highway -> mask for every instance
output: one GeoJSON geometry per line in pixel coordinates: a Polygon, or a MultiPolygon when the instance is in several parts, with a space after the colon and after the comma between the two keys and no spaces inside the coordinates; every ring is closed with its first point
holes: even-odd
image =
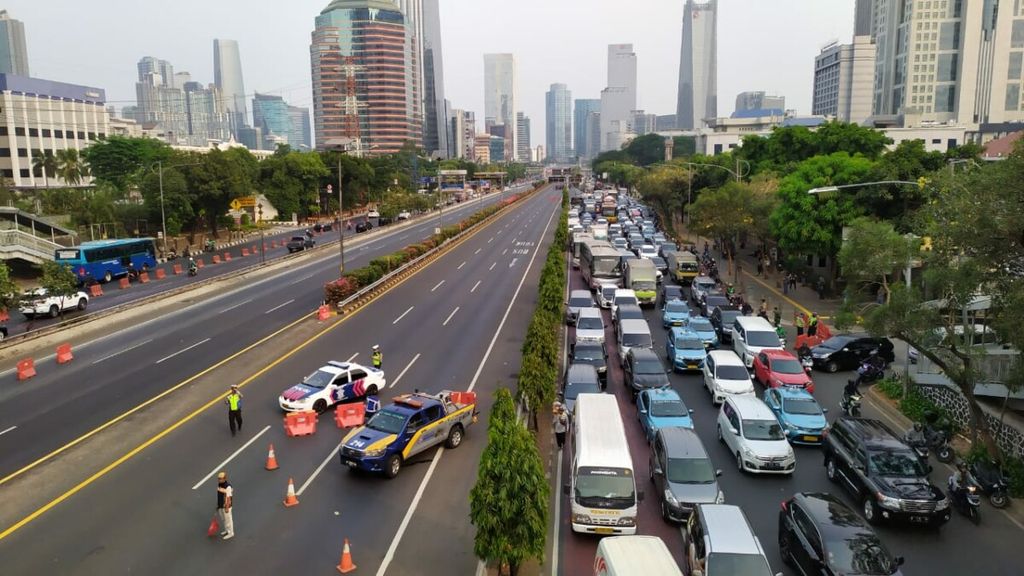
{"type": "MultiPolygon", "coordinates": [[[[12,574],[183,573],[249,572],[264,573],[330,572],[338,563],[343,538],[348,538],[362,574],[474,573],[478,564],[472,552],[473,527],[468,522],[468,493],[474,482],[476,464],[486,442],[486,418],[497,386],[514,387],[522,338],[534,306],[543,254],[557,224],[560,193],[550,187],[518,204],[430,265],[352,315],[320,324],[308,319],[209,371],[204,370],[293,319],[308,314],[319,300],[323,282],[333,276],[336,262],[325,255],[242,291],[196,302],[144,326],[149,343],[130,331],[115,334],[83,352],[66,368],[92,369],[112,361],[122,371],[111,380],[62,403],[64,418],[0,448],[4,456],[28,438],[34,442],[114,403],[123,410],[175,382],[189,382],[168,398],[150,405],[43,466],[9,482],[0,511],[0,552],[12,574]],[[431,451],[409,463],[395,480],[351,472],[338,463],[337,448],[342,434],[328,414],[321,417],[315,436],[286,438],[276,400],[280,392],[329,359],[367,361],[372,344],[381,344],[390,393],[474,388],[481,398],[481,420],[458,449],[431,451]],[[227,469],[236,491],[236,539],[226,542],[205,537],[215,504],[213,473],[227,469]],[[226,408],[217,400],[231,382],[242,385],[245,429],[233,439],[227,429],[226,408]],[[292,509],[282,505],[288,477],[294,478],[300,504],[292,509]],[[280,470],[263,470],[268,443],[274,443],[280,470]]],[[[60,394],[94,386],[66,376],[31,384],[50,389],[30,399],[25,392],[0,399],[5,415],[60,394]]],[[[357,258],[397,249],[382,240],[357,258]]],[[[52,412],[45,410],[25,420],[25,427],[52,412]]],[[[5,470],[25,457],[5,459],[5,470]]]]}
{"type": "MultiPolygon", "coordinates": [[[[755,476],[737,471],[735,459],[716,437],[717,408],[713,406],[698,373],[686,374],[673,373],[670,377],[673,386],[693,413],[695,428],[716,467],[723,472],[719,480],[727,504],[740,505],[766,552],[773,571],[794,575],[799,573],[782,564],[776,537],[781,502],[796,492],[831,492],[842,496],[855,511],[860,508],[842,487],[829,482],[825,475],[821,450],[815,447],[795,447],[798,467],[792,476],[755,476]]],[[[875,530],[894,555],[902,555],[907,560],[901,571],[906,575],[961,574],[1020,575],[1020,553],[1011,543],[1024,535],[1024,526],[986,503],[982,507],[983,521],[977,527],[955,511],[952,520],[939,531],[896,525],[879,525],[875,530]]],[[[660,501],[648,477],[649,448],[640,428],[636,409],[623,385],[622,372],[617,359],[610,314],[605,311],[606,339],[610,344],[608,392],[616,394],[627,432],[639,489],[646,490],[646,499],[640,505],[638,533],[656,535],[663,539],[679,562],[683,558],[682,537],[678,526],[669,524],[660,517],[660,501]]],[[[559,495],[559,521],[552,529],[558,536],[557,561],[544,574],[572,576],[584,573],[592,566],[598,540],[591,536],[571,532],[567,498],[559,495]]],[[[815,399],[829,410],[827,417],[831,420],[841,413],[838,405],[849,371],[832,374],[814,371],[815,399]]],[[[662,327],[660,309],[645,311],[654,341],[654,349],[664,361],[666,330],[662,327]]],[[[943,489],[952,470],[932,459],[934,469],[930,481],[943,489]]],[[[865,417],[879,418],[897,430],[897,424],[866,402],[864,412],[865,417]]],[[[762,296],[773,297],[753,281],[747,280],[754,303],[762,296]]],[[[568,482],[570,452],[562,451],[561,483],[568,482]]],[[[585,288],[578,271],[571,269],[569,290],[585,288]]],[[[790,328],[786,339],[791,343],[795,340],[795,330],[790,328]]],[[[763,396],[763,386],[755,384],[756,393],[763,396]]],[[[568,342],[572,342],[573,329],[569,327],[568,342]]],[[[556,489],[557,476],[553,475],[552,490],[556,489]]]]}

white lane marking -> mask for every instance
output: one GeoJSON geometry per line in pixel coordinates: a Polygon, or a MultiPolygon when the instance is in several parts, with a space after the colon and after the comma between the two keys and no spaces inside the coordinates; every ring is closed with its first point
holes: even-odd
{"type": "Polygon", "coordinates": [[[445,283],[445,280],[442,280],[432,288],[431,292],[434,292],[438,288],[445,283]]]}
{"type": "Polygon", "coordinates": [[[157,361],[156,360],[156,364],[159,364],[165,361],[185,352],[194,348],[211,340],[211,338],[207,338],[183,349],[176,352],[157,361]]]}
{"type": "Polygon", "coordinates": [[[481,252],[482,248],[478,248],[474,253],[474,255],[479,254],[481,252]]]}
{"type": "Polygon", "coordinates": [[[327,456],[314,471],[311,475],[300,487],[296,492],[296,496],[302,495],[305,490],[321,472],[324,468],[335,456],[340,450],[345,440],[342,440],[327,456]]]}
{"type": "Polygon", "coordinates": [[[17,428],[16,424],[15,426],[12,426],[2,431],[0,431],[0,435],[2,435],[12,431],[16,429],[17,428]]]}
{"type": "Polygon", "coordinates": [[[264,312],[264,314],[269,314],[277,310],[294,302],[295,300],[296,299],[291,299],[271,309],[264,312]]]}
{"type": "Polygon", "coordinates": [[[368,246],[363,246],[359,248],[358,251],[363,251],[368,249],[370,247],[368,246]]]}
{"type": "Polygon", "coordinates": [[[197,490],[200,486],[214,475],[220,471],[222,471],[227,464],[256,440],[270,429],[270,425],[267,425],[252,438],[233,453],[229,457],[219,464],[191,488],[193,490],[197,490]]]}
{"type": "MultiPolygon", "coordinates": [[[[314,274],[309,274],[291,282],[287,285],[293,285],[304,281],[314,276],[314,274]]],[[[360,250],[361,250],[366,248],[360,248],[360,250]]]]}
{"type": "Polygon", "coordinates": [[[420,358],[421,354],[417,353],[410,361],[407,365],[399,374],[395,379],[388,384],[388,387],[391,388],[395,386],[412,366],[416,361],[420,358]]]}
{"type": "Polygon", "coordinates": [[[511,261],[509,265],[510,268],[514,266],[516,263],[518,258],[516,257],[514,257],[511,261]]]}
{"type": "MultiPolygon", "coordinates": [[[[394,537],[376,574],[378,576],[384,576],[391,562],[405,532],[441,457],[445,453],[445,449],[442,445],[435,454],[394,537]]],[[[472,392],[476,384],[511,311],[523,286],[536,257],[540,250],[536,250],[531,258],[529,263],[490,342],[469,386],[467,391],[472,392]]],[[[553,211],[541,236],[541,240],[545,237],[556,212],[553,211]]]]}
{"type": "MultiPolygon", "coordinates": [[[[559,557],[558,553],[559,545],[561,492],[562,478],[562,468],[563,452],[560,448],[557,453],[557,457],[555,461],[556,470],[556,490],[553,491],[555,496],[553,521],[552,560],[552,569],[551,576],[558,576],[558,562],[559,557]]],[[[568,330],[563,330],[563,336],[562,373],[565,373],[568,362],[568,330]]],[[[571,266],[566,266],[566,281],[564,299],[568,300],[571,283],[571,266]]]]}
{"type": "Polygon", "coordinates": [[[494,239],[493,235],[488,241],[487,243],[489,243],[487,244],[491,243],[494,239]]]}
{"type": "Polygon", "coordinates": [[[218,312],[218,314],[222,314],[229,311],[239,307],[245,304],[252,302],[253,299],[248,299],[233,305],[218,312]]]}
{"type": "Polygon", "coordinates": [[[359,352],[355,352],[347,361],[348,362],[352,362],[359,354],[359,352]]]}
{"type": "Polygon", "coordinates": [[[403,236],[402,236],[397,239],[400,241],[405,240],[409,236],[408,234],[403,236]]]}
{"type": "Polygon", "coordinates": [[[397,324],[400,320],[410,312],[414,307],[415,306],[410,306],[408,309],[393,321],[393,325],[397,324]]]}
{"type": "Polygon", "coordinates": [[[494,262],[489,268],[489,270],[493,270],[495,268],[496,264],[496,262],[494,262]]]}
{"type": "Polygon", "coordinates": [[[465,265],[466,263],[464,260],[457,268],[457,270],[461,270],[465,265]]]}
{"type": "Polygon", "coordinates": [[[457,305],[442,324],[444,326],[446,326],[451,319],[457,312],[459,308],[457,305]]]}
{"type": "Polygon", "coordinates": [[[94,365],[121,354],[142,346],[153,341],[152,339],[149,339],[129,347],[121,350],[108,355],[91,363],[94,365]]]}
{"type": "Polygon", "coordinates": [[[507,247],[506,249],[503,250],[502,255],[506,255],[508,251],[507,247]]]}
{"type": "Polygon", "coordinates": [[[471,289],[471,293],[475,292],[476,288],[483,282],[478,280],[471,289]]]}

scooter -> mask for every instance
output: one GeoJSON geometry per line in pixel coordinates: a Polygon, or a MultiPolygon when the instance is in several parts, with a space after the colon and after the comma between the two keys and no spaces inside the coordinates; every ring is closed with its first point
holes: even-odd
{"type": "Polygon", "coordinates": [[[951,463],[955,458],[955,453],[950,444],[950,434],[948,430],[939,426],[934,417],[927,418],[923,425],[923,434],[926,445],[934,454],[938,461],[944,463],[951,463]]]}
{"type": "Polygon", "coordinates": [[[922,464],[926,464],[928,460],[929,450],[927,440],[919,424],[916,424],[913,428],[909,429],[904,435],[903,441],[914,450],[922,464]]]}
{"type": "Polygon", "coordinates": [[[198,267],[194,265],[189,267],[188,274],[191,278],[197,276],[198,272],[198,267]]]}
{"type": "Polygon", "coordinates": [[[856,417],[860,417],[860,409],[862,398],[861,394],[854,394],[856,395],[844,396],[840,403],[840,407],[847,416],[856,417]]]}
{"type": "Polygon", "coordinates": [[[996,508],[1006,508],[1010,502],[1008,494],[1008,482],[999,464],[980,459],[971,464],[970,472],[981,493],[988,496],[991,505],[996,508]]]}
{"type": "Polygon", "coordinates": [[[858,377],[857,378],[858,385],[875,382],[884,378],[885,372],[883,363],[870,358],[861,363],[857,370],[858,377]]]}
{"type": "Polygon", "coordinates": [[[972,481],[968,480],[966,488],[958,488],[955,484],[954,476],[950,476],[947,483],[947,490],[952,507],[956,509],[962,514],[966,516],[977,526],[980,522],[980,496],[977,494],[978,488],[972,481]]]}
{"type": "Polygon", "coordinates": [[[806,355],[800,358],[800,362],[806,373],[809,375],[812,373],[813,367],[813,359],[811,355],[806,355]]]}

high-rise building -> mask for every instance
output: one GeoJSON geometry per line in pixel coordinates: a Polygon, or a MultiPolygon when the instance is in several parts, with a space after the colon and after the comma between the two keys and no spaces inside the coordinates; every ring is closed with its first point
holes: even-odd
{"type": "Polygon", "coordinates": [[[601,92],[601,136],[600,151],[619,149],[627,139],[632,111],[636,109],[637,95],[637,61],[632,44],[610,44],[608,48],[608,86],[601,92]]]}
{"type": "Polygon", "coordinates": [[[772,111],[777,110],[781,115],[785,110],[785,97],[768,95],[763,91],[746,91],[738,94],[736,98],[735,111],[739,112],[772,111]]]}
{"type": "Polygon", "coordinates": [[[183,90],[173,85],[174,77],[173,68],[169,62],[150,57],[143,57],[138,64],[139,79],[136,85],[137,105],[136,120],[143,125],[150,124],[157,126],[170,144],[189,144],[190,137],[187,102],[183,90]]]}
{"type": "Polygon", "coordinates": [[[0,10],[0,73],[14,74],[25,77],[30,77],[26,38],[22,21],[11,18],[6,10],[0,10]]]}
{"type": "Polygon", "coordinates": [[[531,139],[530,135],[531,129],[530,118],[526,116],[523,112],[516,112],[516,129],[517,133],[516,138],[517,149],[516,154],[516,160],[519,162],[529,162],[531,158],[531,139]]]}
{"type": "Polygon", "coordinates": [[[213,39],[214,63],[214,80],[224,99],[225,107],[230,115],[233,134],[237,135],[239,129],[249,125],[246,100],[239,49],[237,41],[225,39],[213,39]]]}
{"type": "Polygon", "coordinates": [[[585,121],[585,128],[584,135],[587,148],[590,157],[596,157],[601,151],[602,138],[601,129],[601,111],[592,111],[587,114],[585,121]]]}
{"type": "Polygon", "coordinates": [[[854,37],[859,36],[870,36],[873,17],[872,13],[874,5],[874,0],[855,0],[854,33],[854,37]]]}
{"type": "Polygon", "coordinates": [[[548,155],[548,160],[561,163],[572,161],[572,102],[571,93],[566,84],[558,83],[552,83],[546,95],[546,148],[548,155]]]}
{"type": "Polygon", "coordinates": [[[481,164],[489,164],[491,160],[490,152],[492,135],[483,133],[475,135],[473,140],[474,146],[473,158],[476,163],[481,164]]]}
{"type": "Polygon", "coordinates": [[[660,131],[677,130],[676,115],[674,114],[669,114],[667,115],[658,115],[656,125],[656,130],[660,131]]]}
{"type": "Polygon", "coordinates": [[[855,36],[852,44],[843,45],[833,43],[825,47],[815,59],[812,110],[813,115],[828,116],[840,121],[861,124],[866,122],[872,115],[873,84],[875,60],[875,47],[869,36],[855,36]]]}
{"type": "Polygon", "coordinates": [[[1024,6],[1019,2],[997,2],[993,0],[961,0],[946,2],[907,2],[903,0],[874,0],[870,33],[876,47],[873,110],[874,116],[903,115],[905,124],[924,121],[953,122],[966,126],[1024,121],[1024,100],[1020,91],[1024,83],[1024,6]]]}
{"type": "Polygon", "coordinates": [[[432,156],[445,158],[449,156],[450,146],[448,140],[448,110],[445,98],[439,0],[421,0],[423,4],[422,13],[422,27],[423,35],[420,44],[422,48],[423,90],[424,132],[423,141],[424,149],[432,156]]]}
{"type": "Polygon", "coordinates": [[[638,136],[641,136],[656,131],[657,115],[653,114],[648,114],[643,110],[636,110],[632,112],[630,124],[630,131],[638,136]]]}
{"type": "Polygon", "coordinates": [[[226,141],[231,138],[230,119],[219,91],[214,84],[204,88],[199,82],[189,81],[184,83],[181,88],[185,98],[186,116],[188,128],[188,141],[189,145],[204,146],[211,141],[226,141]]]}
{"type": "MultiPolygon", "coordinates": [[[[253,126],[261,128],[265,143],[268,139],[275,140],[279,137],[284,137],[286,142],[290,145],[287,139],[292,130],[291,117],[288,105],[281,96],[275,95],[261,94],[257,92],[252,99],[253,126]]],[[[263,148],[274,149],[270,145],[263,148]]]]}
{"type": "MultiPolygon", "coordinates": [[[[493,125],[500,124],[514,128],[517,108],[517,75],[514,55],[509,53],[499,53],[497,54],[484,54],[484,85],[485,93],[484,104],[485,108],[484,113],[485,129],[493,125]]],[[[510,154],[516,150],[516,129],[511,129],[505,137],[509,140],[504,149],[506,154],[510,154]]]]}
{"type": "Polygon", "coordinates": [[[682,39],[676,117],[678,130],[692,130],[704,127],[706,119],[717,117],[717,0],[687,0],[684,9],[682,27],[682,39]]]}
{"type": "Polygon", "coordinates": [[[150,56],[147,56],[140,59],[137,64],[138,74],[138,78],[140,82],[144,81],[149,74],[159,75],[159,79],[154,81],[156,84],[170,88],[174,88],[175,73],[172,65],[167,61],[155,58],[150,56]]]}
{"type": "Polygon", "coordinates": [[[310,121],[309,108],[305,107],[288,106],[288,111],[290,119],[291,125],[288,138],[289,145],[294,149],[301,150],[308,150],[312,148],[311,124],[310,121]]]}
{"type": "Polygon", "coordinates": [[[405,17],[395,2],[388,0],[333,0],[316,18],[310,47],[313,85],[314,128],[317,146],[321,148],[331,146],[332,142],[347,139],[356,146],[357,153],[384,154],[397,152],[408,141],[420,146],[422,142],[422,129],[419,112],[422,102],[417,79],[415,52],[410,46],[405,17]]]}
{"type": "Polygon", "coordinates": [[[454,109],[450,111],[450,139],[453,149],[454,157],[470,160],[474,160],[475,148],[475,138],[476,134],[475,117],[473,111],[466,111],[458,109],[454,109]]]}
{"type": "Polygon", "coordinates": [[[580,158],[587,159],[596,155],[598,150],[591,151],[586,135],[586,127],[587,117],[591,112],[600,113],[601,99],[576,99],[574,102],[573,125],[573,145],[574,155],[580,158]]]}

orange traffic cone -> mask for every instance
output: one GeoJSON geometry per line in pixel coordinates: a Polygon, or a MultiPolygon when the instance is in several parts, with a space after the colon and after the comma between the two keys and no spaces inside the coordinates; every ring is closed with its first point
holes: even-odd
{"type": "Polygon", "coordinates": [[[269,450],[265,468],[268,470],[275,470],[279,468],[277,463],[273,445],[271,443],[269,446],[269,450]]]}
{"type": "Polygon", "coordinates": [[[289,478],[286,496],[284,503],[285,507],[290,507],[300,504],[296,496],[294,486],[293,479],[289,478]]]}
{"type": "Polygon", "coordinates": [[[357,568],[352,559],[347,537],[344,541],[344,545],[339,565],[336,567],[339,572],[343,574],[354,571],[357,568]]]}

